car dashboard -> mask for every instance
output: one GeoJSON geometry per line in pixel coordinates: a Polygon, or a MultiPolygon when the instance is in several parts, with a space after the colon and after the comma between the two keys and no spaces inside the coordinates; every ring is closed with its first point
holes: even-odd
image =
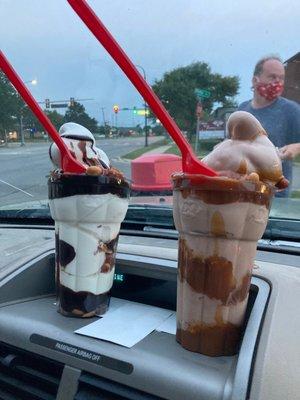
{"type": "MultiPolygon", "coordinates": [[[[299,374],[300,362],[299,330],[300,282],[299,255],[270,250],[258,251],[252,279],[245,324],[239,354],[229,357],[209,357],[185,350],[176,342],[174,334],[154,330],[130,349],[113,343],[76,334],[76,330],[98,319],[94,318],[84,319],[64,317],[56,311],[54,230],[50,227],[37,227],[4,225],[0,230],[1,239],[0,282],[0,399],[139,399],[202,400],[285,399],[296,399],[300,392],[299,374]]],[[[177,240],[125,234],[121,232],[116,261],[115,280],[111,294],[112,298],[155,306],[176,312],[177,254],[177,240]]]]}

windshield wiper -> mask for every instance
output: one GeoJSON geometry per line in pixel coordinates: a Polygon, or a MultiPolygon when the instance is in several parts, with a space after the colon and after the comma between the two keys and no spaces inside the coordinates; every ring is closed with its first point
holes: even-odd
{"type": "Polygon", "coordinates": [[[130,205],[127,212],[125,219],[122,224],[122,228],[125,229],[143,230],[147,227],[151,226],[160,229],[168,229],[175,230],[173,218],[173,212],[171,206],[143,205],[130,205]]]}
{"type": "Polygon", "coordinates": [[[15,224],[13,223],[22,224],[40,224],[53,225],[54,223],[51,217],[49,207],[43,206],[45,207],[33,208],[26,208],[18,210],[19,209],[4,209],[0,210],[0,223],[6,223],[15,224]]]}
{"type": "Polygon", "coordinates": [[[300,242],[300,220],[291,219],[275,218],[270,218],[267,225],[263,238],[273,240],[291,240],[296,242],[300,242]]]}
{"type": "MultiPolygon", "coordinates": [[[[134,204],[129,206],[126,216],[121,226],[123,232],[138,232],[144,236],[160,236],[177,238],[178,234],[175,227],[173,217],[173,209],[168,205],[150,205],[146,204],[138,205],[134,204]]],[[[31,223],[39,223],[51,225],[54,223],[51,217],[49,207],[46,201],[42,204],[31,204],[25,208],[20,205],[20,209],[15,208],[0,209],[0,222],[5,223],[22,223],[26,224],[31,223]]],[[[268,246],[271,241],[278,241],[278,240],[290,242],[300,243],[300,220],[277,218],[270,218],[265,232],[263,238],[266,241],[260,245],[268,246]]]]}

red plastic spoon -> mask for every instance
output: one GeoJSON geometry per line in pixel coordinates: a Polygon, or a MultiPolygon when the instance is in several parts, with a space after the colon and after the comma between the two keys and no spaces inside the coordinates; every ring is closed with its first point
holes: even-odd
{"type": "Polygon", "coordinates": [[[62,168],[64,172],[74,173],[78,174],[85,173],[86,169],[85,167],[72,157],[66,145],[63,141],[53,125],[49,119],[44,113],[16,72],[10,64],[0,49],[0,68],[6,75],[11,82],[27,104],[31,109],[45,129],[49,134],[57,145],[60,151],[61,157],[61,162],[62,168]]]}
{"type": "Polygon", "coordinates": [[[189,144],[182,134],[180,130],[168,113],[158,98],[127,56],[94,12],[89,6],[85,0],[68,0],[70,5],[98,40],[117,63],[134,85],[140,93],[164,126],[167,131],[179,147],[182,154],[182,163],[183,171],[187,173],[197,174],[201,174],[209,176],[214,176],[218,174],[203,163],[197,158],[189,144]]]}

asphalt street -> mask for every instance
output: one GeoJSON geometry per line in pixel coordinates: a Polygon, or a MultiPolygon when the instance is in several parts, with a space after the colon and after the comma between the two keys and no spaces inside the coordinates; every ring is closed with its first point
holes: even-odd
{"type": "MultiPolygon", "coordinates": [[[[31,201],[47,199],[47,178],[50,172],[53,167],[48,156],[49,143],[29,143],[22,147],[18,144],[12,145],[8,147],[0,147],[0,207],[10,205],[31,201]]],[[[144,144],[144,138],[119,138],[117,139],[101,139],[97,141],[97,146],[104,150],[110,158],[112,165],[124,172],[125,176],[129,179],[131,178],[131,166],[129,161],[120,160],[120,157],[135,149],[142,147],[144,144]]],[[[300,190],[300,165],[294,167],[294,177],[292,185],[292,190],[300,190]]],[[[150,143],[161,138],[150,138],[150,143]]]]}
{"type": "MultiPolygon", "coordinates": [[[[18,144],[0,148],[0,206],[21,203],[30,201],[47,199],[47,178],[51,169],[53,168],[48,155],[49,143],[29,143],[22,147],[18,144]]],[[[119,138],[117,139],[101,139],[97,141],[97,146],[106,152],[114,166],[124,172],[125,176],[130,179],[131,168],[130,163],[118,159],[119,157],[144,145],[144,138],[119,138]]],[[[156,137],[151,137],[149,141],[151,143],[161,138],[156,137]]]]}

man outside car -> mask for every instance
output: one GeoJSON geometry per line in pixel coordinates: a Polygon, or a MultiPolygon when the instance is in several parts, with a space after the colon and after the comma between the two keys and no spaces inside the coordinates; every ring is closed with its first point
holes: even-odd
{"type": "MultiPolygon", "coordinates": [[[[292,179],[292,161],[296,156],[300,154],[300,104],[280,96],[284,88],[285,71],[284,66],[280,58],[276,56],[269,56],[258,61],[255,67],[252,79],[253,98],[240,104],[238,109],[249,112],[255,116],[260,122],[268,134],[269,138],[278,149],[279,154],[283,161],[283,174],[291,183],[292,179]]],[[[280,194],[285,197],[289,195],[288,188],[280,194]]]]}

